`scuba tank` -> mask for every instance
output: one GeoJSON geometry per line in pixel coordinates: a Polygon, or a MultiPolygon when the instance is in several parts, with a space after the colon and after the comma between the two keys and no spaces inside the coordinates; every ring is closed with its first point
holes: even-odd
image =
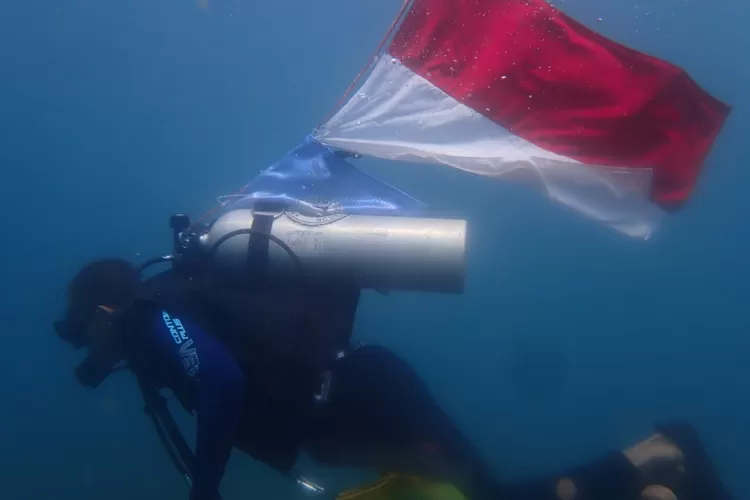
{"type": "Polygon", "coordinates": [[[339,214],[316,217],[283,210],[265,210],[234,209],[225,213],[199,232],[188,236],[187,246],[202,256],[201,260],[209,262],[213,272],[232,278],[260,271],[270,277],[293,277],[300,273],[307,279],[332,282],[352,280],[363,289],[453,293],[461,293],[464,288],[467,221],[458,219],[424,218],[396,216],[376,216],[339,214]]]}

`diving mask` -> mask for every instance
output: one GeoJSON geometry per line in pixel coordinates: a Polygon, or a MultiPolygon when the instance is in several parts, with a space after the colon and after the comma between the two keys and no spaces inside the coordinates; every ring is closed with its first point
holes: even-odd
{"type": "Polygon", "coordinates": [[[68,318],[54,323],[54,328],[59,337],[70,343],[76,348],[89,347],[87,357],[75,368],[75,376],[83,386],[96,388],[111,374],[121,368],[120,364],[122,357],[122,338],[118,322],[120,315],[100,306],[88,322],[68,318]]]}

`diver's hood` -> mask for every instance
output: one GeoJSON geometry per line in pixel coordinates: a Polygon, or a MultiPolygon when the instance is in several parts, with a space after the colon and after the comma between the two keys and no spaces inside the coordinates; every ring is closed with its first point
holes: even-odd
{"type": "MultiPolygon", "coordinates": [[[[74,371],[77,380],[84,386],[94,388],[98,387],[111,374],[127,368],[127,364],[123,363],[119,356],[114,356],[111,351],[101,346],[91,345],[87,329],[87,322],[80,319],[79,313],[75,310],[68,310],[64,318],[53,323],[53,327],[58,337],[70,344],[76,349],[89,347],[87,355],[74,371]]],[[[170,218],[170,224],[174,232],[175,245],[179,245],[179,234],[189,226],[189,220],[186,216],[179,214],[170,218]]],[[[171,262],[174,257],[170,255],[149,259],[140,265],[138,270],[142,273],[149,267],[160,263],[171,262]]],[[[110,321],[120,324],[120,328],[127,328],[127,314],[121,312],[110,315],[110,321]]],[[[125,307],[126,312],[130,307],[125,307]]]]}

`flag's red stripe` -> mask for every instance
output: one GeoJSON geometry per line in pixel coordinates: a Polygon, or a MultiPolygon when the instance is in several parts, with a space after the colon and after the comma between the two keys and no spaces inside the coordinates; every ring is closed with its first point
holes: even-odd
{"type": "Polygon", "coordinates": [[[419,0],[407,15],[388,51],[406,66],[456,99],[478,111],[515,134],[545,149],[590,164],[655,168],[653,198],[664,204],[678,204],[686,199],[697,178],[703,161],[729,113],[729,107],[706,93],[682,70],[668,63],[630,49],[605,38],[551,7],[543,0],[419,0]]]}

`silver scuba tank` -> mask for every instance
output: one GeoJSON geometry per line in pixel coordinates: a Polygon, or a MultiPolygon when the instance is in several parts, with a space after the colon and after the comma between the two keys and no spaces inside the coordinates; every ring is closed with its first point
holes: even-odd
{"type": "Polygon", "coordinates": [[[213,265],[218,265],[226,271],[239,276],[248,271],[250,238],[260,238],[267,247],[266,272],[272,275],[289,275],[302,271],[305,276],[320,279],[353,278],[360,287],[384,291],[392,290],[455,293],[462,293],[464,286],[467,221],[458,219],[422,218],[394,216],[330,215],[321,217],[307,216],[292,212],[264,212],[247,209],[234,209],[220,216],[199,238],[200,247],[213,254],[213,265]],[[267,219],[262,230],[257,229],[260,218],[267,219]]]}

